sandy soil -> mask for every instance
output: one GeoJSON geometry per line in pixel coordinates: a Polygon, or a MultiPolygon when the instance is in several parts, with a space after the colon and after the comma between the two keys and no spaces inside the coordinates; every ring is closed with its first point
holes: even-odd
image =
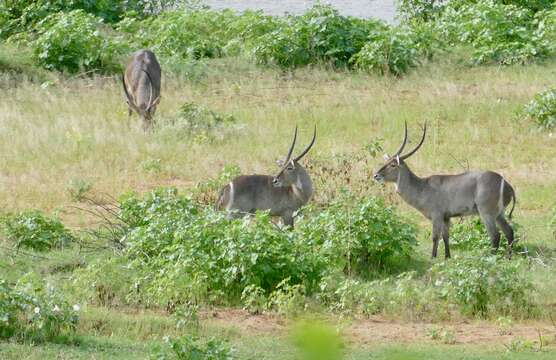
{"type": "MultiPolygon", "coordinates": [[[[538,322],[514,323],[504,329],[492,322],[482,322],[477,321],[469,322],[432,323],[420,322],[405,322],[397,320],[391,320],[378,316],[374,316],[370,318],[354,319],[340,323],[341,332],[347,341],[358,344],[395,343],[431,343],[445,341],[441,339],[433,339],[431,333],[435,331],[439,333],[446,332],[450,334],[454,344],[471,344],[476,345],[507,344],[513,340],[520,339],[533,342],[538,344],[540,334],[550,344],[556,343],[556,326],[549,322],[538,322]]],[[[280,335],[286,333],[289,325],[286,319],[270,315],[251,315],[245,311],[239,310],[220,310],[202,314],[203,319],[218,326],[234,328],[244,333],[262,335],[280,335]]]]}

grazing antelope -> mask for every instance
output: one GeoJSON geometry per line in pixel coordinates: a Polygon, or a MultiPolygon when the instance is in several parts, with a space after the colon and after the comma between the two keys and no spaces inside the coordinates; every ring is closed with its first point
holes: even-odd
{"type": "Polygon", "coordinates": [[[436,257],[439,240],[442,235],[445,247],[445,258],[450,258],[449,243],[450,218],[478,214],[487,229],[493,249],[499,249],[500,235],[498,227],[500,227],[508,241],[508,251],[510,256],[514,237],[514,231],[504,217],[505,207],[513,200],[512,208],[509,215],[510,220],[514,209],[516,199],[514,189],[500,174],[490,171],[472,171],[454,175],[435,175],[424,178],[420,178],[412,172],[405,162],[411,156],[422,146],[426,135],[426,123],[425,123],[421,140],[416,147],[404,155],[402,153],[407,142],[407,124],[406,122],[404,139],[401,145],[394,155],[390,157],[386,156],[386,162],[374,175],[375,180],[395,183],[396,189],[404,201],[418,210],[433,223],[432,238],[433,242],[432,257],[436,257]]]}
{"type": "Polygon", "coordinates": [[[134,110],[142,120],[142,126],[145,131],[151,127],[152,117],[160,100],[161,72],[160,66],[153,52],[146,50],[139,50],[133,54],[122,77],[123,86],[127,101],[129,113],[130,117],[134,110]]]}
{"type": "Polygon", "coordinates": [[[284,224],[293,227],[294,223],[293,213],[307,203],[313,194],[313,189],[310,177],[304,168],[298,163],[310,150],[316,140],[316,126],[315,126],[312,140],[299,156],[291,158],[297,140],[297,126],[295,130],[292,143],[284,161],[278,161],[281,168],[276,176],[260,175],[242,175],[235,178],[221,190],[215,206],[217,210],[225,208],[229,218],[237,217],[247,213],[253,213],[257,210],[270,210],[271,216],[280,216],[284,224]]]}

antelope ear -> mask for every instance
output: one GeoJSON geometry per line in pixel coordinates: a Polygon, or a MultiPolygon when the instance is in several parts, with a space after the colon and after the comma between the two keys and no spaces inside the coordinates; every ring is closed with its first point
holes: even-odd
{"type": "Polygon", "coordinates": [[[398,166],[400,165],[400,158],[398,154],[396,157],[396,158],[398,166]]]}
{"type": "Polygon", "coordinates": [[[390,158],[390,157],[386,152],[383,156],[384,160],[389,160],[390,158]]]}

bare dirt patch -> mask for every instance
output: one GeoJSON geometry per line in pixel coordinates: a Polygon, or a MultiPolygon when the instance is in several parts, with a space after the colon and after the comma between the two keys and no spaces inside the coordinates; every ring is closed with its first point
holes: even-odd
{"type": "MultiPolygon", "coordinates": [[[[503,329],[496,324],[482,321],[433,323],[421,322],[405,322],[398,320],[390,320],[380,316],[376,316],[366,319],[354,319],[347,323],[340,321],[339,324],[343,335],[348,342],[359,344],[394,343],[434,343],[442,340],[432,340],[431,331],[448,332],[452,335],[454,344],[472,344],[477,345],[506,344],[517,338],[537,344],[540,336],[552,343],[556,340],[556,328],[550,323],[537,322],[515,323],[503,329]]],[[[201,317],[212,324],[222,327],[232,327],[241,331],[245,334],[268,335],[279,335],[287,332],[288,326],[292,321],[281,317],[264,314],[260,315],[251,315],[247,312],[242,310],[221,310],[204,313],[201,317]]],[[[334,318],[328,320],[334,322],[334,318]]]]}

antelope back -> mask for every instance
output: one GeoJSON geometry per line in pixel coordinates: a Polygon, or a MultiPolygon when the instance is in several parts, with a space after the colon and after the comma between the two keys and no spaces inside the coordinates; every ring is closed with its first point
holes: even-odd
{"type": "Polygon", "coordinates": [[[128,102],[131,108],[143,117],[149,117],[153,115],[160,100],[161,74],[160,66],[153,52],[146,50],[139,50],[133,54],[126,68],[123,78],[123,83],[128,102]]]}

